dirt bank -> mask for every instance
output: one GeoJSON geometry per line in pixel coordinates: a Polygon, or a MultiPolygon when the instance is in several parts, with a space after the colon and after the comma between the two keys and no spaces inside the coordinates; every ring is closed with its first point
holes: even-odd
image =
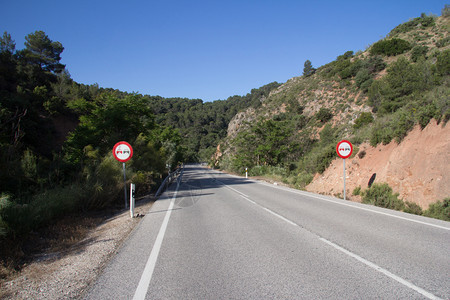
{"type": "MultiPolygon", "coordinates": [[[[445,126],[433,120],[422,131],[419,126],[415,127],[399,145],[394,141],[386,145],[380,145],[373,147],[366,143],[359,146],[359,152],[355,157],[346,160],[346,189],[348,197],[358,202],[359,198],[351,195],[354,189],[359,186],[364,190],[367,186],[369,180],[373,173],[376,173],[375,183],[388,183],[403,200],[416,203],[426,210],[431,203],[450,197],[450,125],[445,126]]],[[[331,195],[343,195],[343,160],[337,157],[323,174],[317,174],[312,182],[306,187],[307,191],[331,195]]]]}

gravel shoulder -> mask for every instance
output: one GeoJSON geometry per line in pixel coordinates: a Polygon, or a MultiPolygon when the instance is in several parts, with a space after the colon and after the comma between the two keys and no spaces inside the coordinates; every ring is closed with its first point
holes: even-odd
{"type": "Polygon", "coordinates": [[[30,263],[23,267],[19,274],[9,281],[0,282],[0,299],[81,299],[111,258],[117,251],[135,227],[149,210],[154,202],[152,198],[148,197],[136,202],[135,218],[131,218],[128,210],[116,214],[108,218],[89,231],[83,239],[66,249],[57,252],[40,254],[33,259],[30,263]]]}

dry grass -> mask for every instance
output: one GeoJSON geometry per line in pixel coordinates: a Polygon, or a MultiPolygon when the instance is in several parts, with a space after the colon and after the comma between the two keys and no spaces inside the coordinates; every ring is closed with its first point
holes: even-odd
{"type": "Polygon", "coordinates": [[[11,240],[2,241],[0,248],[1,253],[0,260],[0,280],[10,280],[20,273],[21,269],[30,263],[38,257],[64,252],[71,248],[74,245],[85,238],[89,231],[101,224],[105,218],[98,213],[92,213],[87,216],[79,215],[68,216],[39,231],[30,233],[26,238],[18,238],[11,240]]]}
{"type": "MultiPolygon", "coordinates": [[[[98,259],[91,259],[92,252],[85,250],[89,247],[96,246],[91,240],[104,239],[109,239],[114,236],[110,246],[117,249],[131,231],[139,222],[144,215],[148,212],[155,200],[153,196],[146,196],[136,202],[135,218],[131,219],[128,211],[121,209],[93,212],[76,215],[68,216],[37,232],[33,232],[22,241],[10,241],[6,243],[0,243],[0,299],[15,297],[24,298],[32,297],[23,290],[37,290],[41,278],[52,278],[51,274],[60,272],[62,268],[67,268],[67,258],[82,256],[79,260],[90,263],[89,269],[101,270],[101,266],[110,256],[101,257],[101,252],[98,259]],[[89,255],[83,259],[83,255],[89,255]]],[[[91,278],[83,273],[85,269],[75,263],[70,265],[77,270],[75,274],[79,275],[78,281],[82,280],[87,281],[76,286],[87,287],[91,278]]],[[[115,249],[110,249],[109,253],[114,253],[115,249]]],[[[58,286],[59,282],[53,285],[58,286]]],[[[65,287],[69,289],[75,287],[65,287]]]]}

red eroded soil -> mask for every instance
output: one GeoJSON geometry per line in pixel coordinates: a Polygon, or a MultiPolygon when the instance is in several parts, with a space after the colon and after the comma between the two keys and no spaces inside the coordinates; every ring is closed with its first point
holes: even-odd
{"type": "MultiPolygon", "coordinates": [[[[347,199],[358,201],[360,198],[352,195],[353,190],[359,186],[364,190],[368,187],[368,182],[373,173],[376,173],[375,183],[388,183],[395,193],[399,193],[403,200],[416,203],[424,209],[428,208],[429,204],[450,197],[450,125],[445,126],[433,120],[422,131],[419,126],[415,127],[399,145],[394,141],[386,145],[380,145],[373,147],[366,143],[359,146],[359,154],[365,150],[365,156],[358,155],[346,160],[346,191],[347,199]]],[[[306,187],[307,191],[331,195],[343,195],[343,162],[342,158],[336,158],[323,174],[317,174],[311,183],[306,187]]]]}

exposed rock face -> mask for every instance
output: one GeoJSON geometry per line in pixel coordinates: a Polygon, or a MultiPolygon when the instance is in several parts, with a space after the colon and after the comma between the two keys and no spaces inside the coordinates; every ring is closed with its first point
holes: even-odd
{"type": "MultiPolygon", "coordinates": [[[[346,195],[353,200],[358,200],[352,195],[352,191],[360,185],[363,190],[367,188],[368,182],[373,173],[377,173],[375,183],[388,183],[403,200],[416,203],[425,209],[432,203],[450,196],[450,126],[439,125],[433,119],[426,128],[421,130],[419,126],[415,127],[399,145],[394,141],[387,145],[379,145],[375,148],[363,143],[359,148],[359,153],[365,150],[365,156],[358,155],[346,161],[346,195]]],[[[312,182],[305,188],[309,191],[332,195],[343,194],[343,160],[337,157],[323,174],[317,174],[312,182]]]]}
{"type": "Polygon", "coordinates": [[[221,145],[219,144],[216,149],[216,151],[213,156],[214,166],[217,166],[219,162],[219,161],[223,154],[221,150],[221,145]]]}
{"type": "Polygon", "coordinates": [[[255,116],[255,109],[251,107],[245,111],[237,113],[230,122],[228,126],[227,133],[228,137],[232,137],[231,138],[235,137],[239,130],[241,130],[244,125],[245,127],[247,122],[248,123],[254,120],[255,116]]]}

